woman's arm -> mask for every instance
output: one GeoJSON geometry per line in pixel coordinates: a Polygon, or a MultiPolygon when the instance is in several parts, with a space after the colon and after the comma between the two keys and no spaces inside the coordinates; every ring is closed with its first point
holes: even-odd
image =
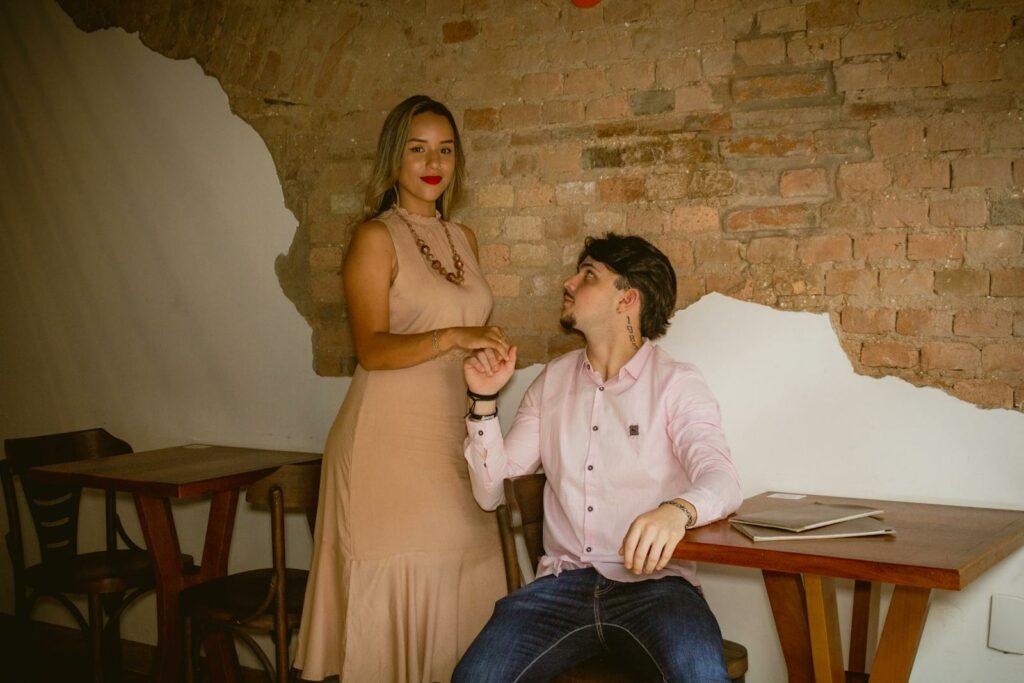
{"type": "Polygon", "coordinates": [[[433,345],[434,331],[415,334],[390,334],[389,291],[396,264],[395,250],[386,226],[379,221],[368,221],[356,229],[344,262],[343,281],[356,355],[361,365],[368,370],[398,369],[420,364],[454,348],[470,349],[491,348],[505,358],[509,346],[500,327],[458,327],[437,329],[437,348],[433,345]]]}

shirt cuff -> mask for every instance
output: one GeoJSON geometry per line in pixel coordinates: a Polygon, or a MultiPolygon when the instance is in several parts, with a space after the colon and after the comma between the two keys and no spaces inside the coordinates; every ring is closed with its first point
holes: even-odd
{"type": "Polygon", "coordinates": [[[465,447],[465,454],[471,473],[480,483],[490,487],[496,483],[500,485],[504,478],[503,474],[505,467],[503,448],[503,440],[499,422],[496,418],[479,421],[466,418],[467,436],[465,447]]]}

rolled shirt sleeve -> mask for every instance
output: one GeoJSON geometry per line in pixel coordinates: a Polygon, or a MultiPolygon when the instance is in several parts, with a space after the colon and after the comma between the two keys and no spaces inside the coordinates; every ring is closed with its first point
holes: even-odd
{"type": "Polygon", "coordinates": [[[738,477],[723,430],[719,405],[699,371],[694,367],[689,365],[681,369],[669,395],[665,397],[670,403],[668,418],[668,429],[674,452],[691,483],[679,496],[693,505],[697,512],[696,525],[701,526],[725,517],[735,511],[743,501],[738,477]]]}
{"type": "Polygon", "coordinates": [[[504,479],[536,472],[540,463],[540,399],[546,372],[542,372],[531,384],[523,398],[508,434],[503,437],[498,419],[478,421],[467,418],[467,437],[464,443],[464,454],[468,464],[473,495],[480,506],[486,510],[495,510],[504,501],[503,486],[504,479]]]}

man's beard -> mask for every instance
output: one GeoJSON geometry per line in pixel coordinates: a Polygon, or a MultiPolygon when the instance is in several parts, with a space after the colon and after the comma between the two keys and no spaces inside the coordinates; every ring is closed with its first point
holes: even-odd
{"type": "Polygon", "coordinates": [[[569,313],[561,317],[559,322],[562,328],[567,332],[573,332],[576,327],[576,320],[573,314],[569,313]]]}

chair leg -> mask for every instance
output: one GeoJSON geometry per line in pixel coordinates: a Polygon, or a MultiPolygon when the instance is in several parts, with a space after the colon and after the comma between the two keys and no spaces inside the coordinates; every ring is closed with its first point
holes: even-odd
{"type": "Polygon", "coordinates": [[[277,683],[289,683],[290,674],[289,659],[289,643],[290,639],[287,627],[282,628],[277,627],[271,635],[275,648],[276,670],[276,679],[277,683]]]}
{"type": "Polygon", "coordinates": [[[94,683],[105,683],[103,653],[104,648],[103,637],[103,612],[101,596],[95,593],[89,593],[88,598],[89,648],[92,666],[94,683]]]}
{"type": "Polygon", "coordinates": [[[30,603],[21,586],[15,586],[15,618],[16,624],[15,645],[16,660],[14,666],[15,672],[21,680],[29,680],[29,673],[31,669],[31,662],[35,659],[33,655],[35,648],[34,632],[31,628],[30,611],[30,603]]]}
{"type": "Polygon", "coordinates": [[[195,669],[198,659],[195,646],[195,635],[193,631],[193,619],[191,615],[185,614],[182,621],[183,638],[185,661],[185,679],[186,683],[195,683],[196,677],[196,671],[195,669]]]}
{"type": "Polygon", "coordinates": [[[103,656],[105,676],[109,683],[120,683],[123,677],[122,666],[122,652],[120,630],[120,618],[122,605],[124,598],[124,593],[116,593],[103,596],[102,603],[108,619],[103,630],[104,649],[103,656]]]}

